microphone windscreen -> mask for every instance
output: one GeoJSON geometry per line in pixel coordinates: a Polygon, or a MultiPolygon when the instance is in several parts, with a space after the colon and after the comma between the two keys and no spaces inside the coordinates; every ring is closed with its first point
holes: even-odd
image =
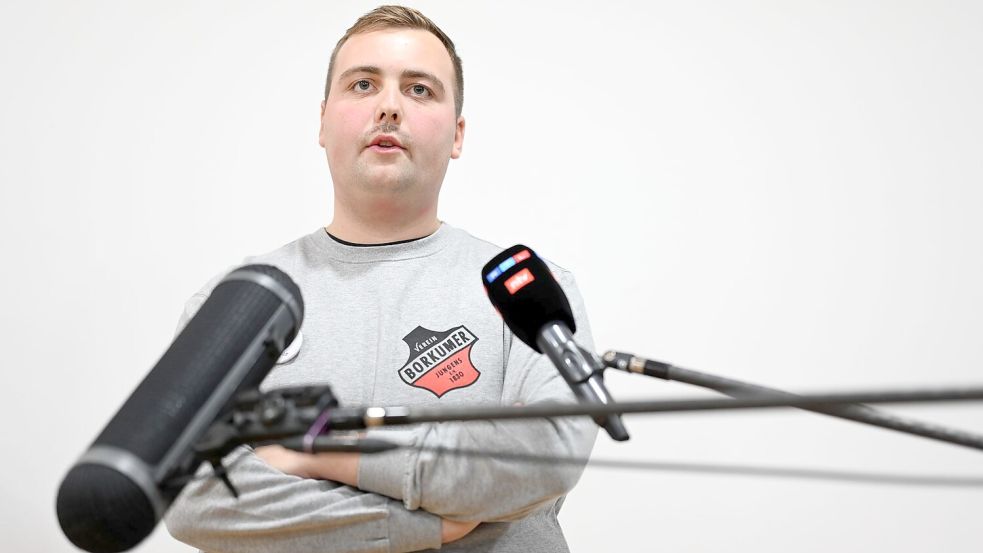
{"type": "MultiPolygon", "coordinates": [[[[202,407],[216,392],[216,388],[269,321],[273,313],[284,304],[283,298],[249,280],[230,280],[227,276],[215,289],[150,372],[95,441],[96,444],[124,448],[152,466],[159,462],[202,407]]],[[[266,265],[250,265],[235,270],[232,274],[245,273],[269,276],[303,306],[299,288],[286,274],[274,267],[266,265]]],[[[253,364],[238,383],[238,389],[255,388],[271,369],[277,358],[269,359],[271,354],[248,360],[253,364]]]]}
{"type": "Polygon", "coordinates": [[[522,245],[515,245],[505,250],[487,263],[482,270],[482,281],[490,299],[516,337],[538,352],[543,353],[536,343],[536,337],[542,327],[554,321],[564,322],[572,333],[576,331],[574,316],[568,299],[546,264],[532,249],[522,245]]]}
{"type": "Polygon", "coordinates": [[[149,534],[182,487],[170,483],[194,472],[200,462],[193,448],[238,392],[257,387],[274,365],[282,350],[295,338],[303,317],[303,302],[299,288],[285,273],[269,265],[249,265],[232,271],[214,289],[211,294],[62,482],[55,507],[64,533],[77,546],[90,552],[115,552],[132,548],[149,534]]]}
{"type": "Polygon", "coordinates": [[[92,464],[77,464],[70,471],[60,487],[57,502],[57,514],[64,533],[77,546],[92,553],[116,553],[133,548],[152,532],[157,522],[152,502],[144,490],[127,476],[109,467],[92,464]]]}

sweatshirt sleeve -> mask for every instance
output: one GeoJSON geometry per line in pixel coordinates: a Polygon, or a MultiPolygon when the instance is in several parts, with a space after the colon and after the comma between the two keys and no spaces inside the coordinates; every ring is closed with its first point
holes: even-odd
{"type": "MultiPolygon", "coordinates": [[[[521,421],[484,421],[422,425],[412,432],[411,443],[424,449],[405,448],[391,453],[363,455],[359,462],[358,488],[401,500],[408,509],[421,509],[454,520],[507,521],[517,520],[566,494],[580,478],[584,465],[538,463],[504,460],[492,457],[458,456],[436,453],[425,448],[470,449],[508,453],[588,458],[597,433],[595,422],[586,417],[521,421]]],[[[571,390],[547,357],[536,352],[517,339],[506,329],[507,362],[502,400],[505,405],[576,401],[571,390]]],[[[575,336],[582,347],[594,349],[583,302],[571,273],[560,270],[556,274],[573,307],[577,328],[575,336]]]]}
{"type": "MultiPolygon", "coordinates": [[[[240,494],[239,499],[234,497],[219,479],[208,476],[210,470],[203,467],[197,478],[188,484],[165,515],[166,528],[176,539],[206,551],[317,553],[346,552],[400,553],[441,547],[441,518],[421,510],[411,511],[392,499],[332,482],[300,478],[282,473],[255,456],[249,448],[243,447],[231,453],[225,461],[230,478],[240,494]]],[[[210,291],[221,279],[217,276],[187,302],[178,325],[179,333],[206,300],[210,291]]]]}

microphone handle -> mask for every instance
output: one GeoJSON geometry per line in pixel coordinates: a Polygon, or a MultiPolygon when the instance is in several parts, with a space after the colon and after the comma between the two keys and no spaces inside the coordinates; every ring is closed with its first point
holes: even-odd
{"type": "MultiPolygon", "coordinates": [[[[536,343],[556,367],[581,403],[596,404],[609,404],[613,401],[603,382],[603,363],[594,355],[589,354],[577,345],[568,326],[563,321],[553,321],[543,326],[537,335],[536,343]]],[[[626,441],[630,437],[619,414],[595,416],[594,421],[608,432],[610,437],[617,441],[626,441]]]]}

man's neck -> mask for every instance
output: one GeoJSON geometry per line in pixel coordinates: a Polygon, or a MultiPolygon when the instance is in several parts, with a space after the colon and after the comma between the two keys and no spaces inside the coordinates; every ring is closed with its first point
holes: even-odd
{"type": "Polygon", "coordinates": [[[441,223],[436,216],[436,209],[430,210],[417,216],[411,217],[390,213],[383,216],[377,216],[370,218],[358,217],[336,205],[333,220],[325,229],[333,236],[344,241],[359,244],[383,244],[410,240],[427,236],[434,233],[439,227],[441,223]]]}

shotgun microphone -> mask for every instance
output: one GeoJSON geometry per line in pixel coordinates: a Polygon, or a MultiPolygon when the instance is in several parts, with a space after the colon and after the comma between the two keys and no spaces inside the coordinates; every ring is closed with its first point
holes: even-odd
{"type": "Polygon", "coordinates": [[[195,453],[195,445],[240,391],[257,387],[298,332],[303,316],[303,301],[298,286],[282,271],[269,265],[248,265],[230,272],[218,285],[140,384],[65,477],[60,486],[56,506],[59,522],[66,537],[77,547],[93,553],[110,553],[129,550],[149,535],[203,459],[195,453]]]}

